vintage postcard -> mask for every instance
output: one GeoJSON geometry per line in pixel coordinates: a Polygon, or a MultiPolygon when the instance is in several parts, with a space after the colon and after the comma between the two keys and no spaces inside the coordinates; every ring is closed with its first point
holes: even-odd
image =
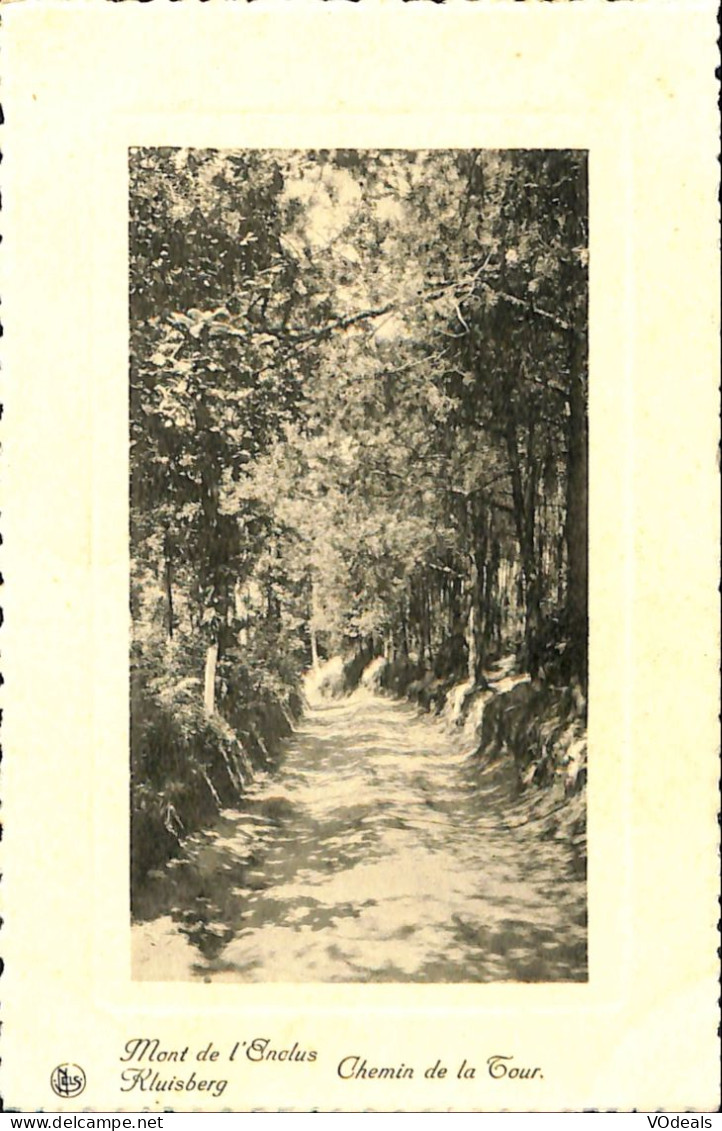
{"type": "Polygon", "coordinates": [[[5,308],[4,932],[3,1096],[18,1111],[398,1111],[713,1110],[717,1108],[717,247],[714,7],[712,3],[520,4],[263,6],[14,3],[6,8],[3,300],[5,308]]]}

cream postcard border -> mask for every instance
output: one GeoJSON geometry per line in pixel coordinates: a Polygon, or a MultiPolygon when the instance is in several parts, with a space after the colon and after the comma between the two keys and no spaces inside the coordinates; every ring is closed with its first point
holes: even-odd
{"type": "MultiPolygon", "coordinates": [[[[258,1034],[319,1050],[314,1066],[243,1066],[215,1107],[515,1110],[596,1107],[715,1106],[715,633],[714,471],[715,339],[713,84],[714,19],[711,5],[532,8],[289,10],[64,6],[8,10],[10,122],[5,167],[10,273],[2,285],[7,295],[8,597],[5,797],[7,801],[5,1094],[11,1106],[52,1108],[49,1071],[62,1060],[84,1064],[88,1091],[62,1109],[135,1107],[119,1090],[121,1046],[134,1035],[219,1047],[258,1034]],[[131,982],[128,921],[127,150],[137,144],[279,147],[557,147],[589,149],[590,161],[590,977],[588,985],[197,985],[131,982]],[[482,1066],[476,1082],[342,1082],[334,1070],[341,1056],[356,1053],[377,1064],[475,1063],[482,1066]],[[500,1051],[545,1068],[543,1081],[494,1083],[483,1073],[486,1057],[500,1051]]],[[[183,1094],[172,1099],[179,1111],[196,1105],[183,1094]]]]}

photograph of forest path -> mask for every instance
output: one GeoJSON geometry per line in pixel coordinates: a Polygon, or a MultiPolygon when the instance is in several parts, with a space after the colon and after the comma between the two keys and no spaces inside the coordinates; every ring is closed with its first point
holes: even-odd
{"type": "Polygon", "coordinates": [[[586,880],[588,208],[586,152],[566,150],[233,150],[141,148],[129,151],[130,326],[131,896],[133,978],[147,981],[250,982],[577,982],[587,980],[586,880]]]}

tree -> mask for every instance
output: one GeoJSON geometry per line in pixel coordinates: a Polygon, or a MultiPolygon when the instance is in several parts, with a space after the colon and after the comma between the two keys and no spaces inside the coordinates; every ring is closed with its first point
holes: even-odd
{"type": "Polygon", "coordinates": [[[524,657],[533,670],[538,666],[542,605],[549,590],[539,539],[555,531],[540,529],[539,488],[546,479],[547,496],[555,494],[553,479],[566,478],[566,495],[554,505],[565,510],[564,533],[567,548],[566,621],[571,640],[570,657],[576,675],[586,683],[587,564],[586,560],[587,392],[587,230],[586,163],[584,154],[562,151],[515,151],[511,152],[459,154],[459,167],[467,181],[460,207],[461,251],[444,278],[434,278],[434,286],[448,289],[454,309],[447,329],[456,367],[447,377],[446,388],[455,400],[458,426],[468,426],[504,445],[514,521],[526,599],[524,657]]]}
{"type": "Polygon", "coordinates": [[[131,487],[134,547],[137,552],[160,520],[162,525],[169,636],[174,631],[173,570],[179,557],[193,564],[189,607],[192,625],[206,637],[205,705],[210,714],[215,706],[215,667],[231,616],[234,585],[250,572],[269,522],[256,501],[247,499],[235,511],[227,506],[234,485],[296,412],[307,358],[293,348],[293,341],[283,339],[282,329],[300,295],[294,289],[298,264],[282,245],[282,171],[273,153],[218,154],[212,151],[138,150],[131,161],[131,487]]]}
{"type": "Polygon", "coordinates": [[[584,155],[566,151],[449,152],[329,151],[312,152],[137,150],[131,160],[131,389],[132,539],[141,587],[155,571],[166,636],[189,635],[205,640],[205,708],[214,710],[218,664],[254,636],[289,642],[292,623],[308,660],[345,642],[374,640],[374,647],[414,651],[427,665],[465,670],[479,681],[490,653],[518,644],[521,662],[538,671],[553,624],[569,670],[586,680],[586,171],[584,155]]]}

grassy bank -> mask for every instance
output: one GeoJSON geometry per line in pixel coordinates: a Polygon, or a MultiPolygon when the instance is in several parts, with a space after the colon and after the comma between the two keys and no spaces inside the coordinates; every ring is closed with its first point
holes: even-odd
{"type": "Polygon", "coordinates": [[[212,717],[206,717],[199,701],[198,688],[181,685],[155,695],[137,685],[133,690],[131,720],[131,890],[136,894],[149,872],[177,854],[185,837],[215,818],[222,809],[235,806],[242,797],[256,770],[273,768],[281,741],[291,733],[293,720],[300,710],[300,698],[292,693],[282,697],[266,689],[244,699],[227,694],[212,717]]]}
{"type": "Polygon", "coordinates": [[[578,683],[560,686],[541,680],[532,680],[523,674],[509,675],[509,666],[490,671],[482,686],[460,681],[458,675],[439,676],[408,657],[401,657],[383,667],[378,676],[379,686],[397,696],[404,696],[426,710],[439,714],[443,712],[461,726],[473,712],[478,742],[474,756],[482,766],[504,759],[509,759],[520,791],[532,785],[545,786],[560,785],[567,796],[578,792],[586,782],[586,702],[578,683]]]}

